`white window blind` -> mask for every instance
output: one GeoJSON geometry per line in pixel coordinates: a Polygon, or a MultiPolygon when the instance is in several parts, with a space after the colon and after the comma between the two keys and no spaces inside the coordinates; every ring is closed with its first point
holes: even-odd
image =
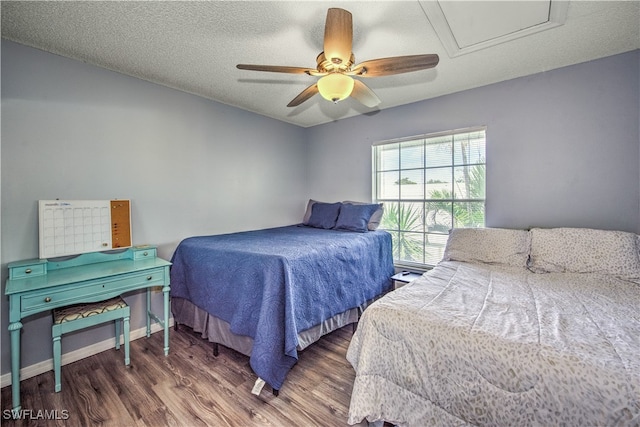
{"type": "Polygon", "coordinates": [[[423,267],[437,264],[442,257],[449,230],[454,227],[485,227],[485,201],[486,131],[485,127],[453,131],[382,142],[373,146],[373,191],[375,200],[384,203],[384,215],[380,227],[392,233],[394,249],[394,260],[397,265],[423,267]]]}

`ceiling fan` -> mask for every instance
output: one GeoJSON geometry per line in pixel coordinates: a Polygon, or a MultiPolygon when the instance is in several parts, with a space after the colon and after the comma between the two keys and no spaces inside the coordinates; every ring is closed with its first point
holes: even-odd
{"type": "Polygon", "coordinates": [[[355,58],[352,52],[352,38],[353,34],[351,13],[343,9],[337,8],[329,8],[327,14],[324,37],[324,51],[319,54],[316,59],[316,69],[297,67],[265,65],[238,64],[237,69],[298,74],[304,74],[321,77],[317,82],[305,89],[286,106],[294,108],[319,93],[326,99],[335,103],[351,96],[368,107],[376,107],[381,101],[374,92],[359,80],[352,77],[379,77],[416,71],[435,67],[439,61],[438,54],[427,54],[392,57],[369,60],[355,65],[355,58]]]}

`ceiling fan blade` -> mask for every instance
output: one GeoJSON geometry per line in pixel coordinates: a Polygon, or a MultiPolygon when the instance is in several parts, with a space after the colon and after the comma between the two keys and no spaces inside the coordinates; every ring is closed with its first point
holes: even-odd
{"type": "Polygon", "coordinates": [[[299,105],[309,99],[313,96],[318,93],[318,89],[317,84],[313,84],[305,89],[290,102],[286,107],[294,107],[299,105]]]}
{"type": "Polygon", "coordinates": [[[318,70],[299,67],[281,66],[264,65],[242,64],[238,64],[237,67],[239,69],[257,71],[277,72],[281,73],[302,74],[306,74],[311,75],[311,73],[317,73],[318,70]]]}
{"type": "Polygon", "coordinates": [[[327,14],[324,38],[324,54],[326,59],[337,66],[343,63],[347,64],[351,57],[352,53],[352,37],[353,33],[352,24],[352,17],[351,13],[343,9],[337,8],[329,8],[327,14]]]}
{"type": "Polygon", "coordinates": [[[364,77],[377,77],[403,73],[412,72],[435,67],[439,63],[439,58],[437,54],[425,54],[423,55],[417,55],[403,56],[384,58],[365,61],[355,66],[348,74],[352,75],[356,75],[364,77]]]}
{"type": "Polygon", "coordinates": [[[363,104],[368,107],[374,107],[380,104],[381,102],[380,100],[374,92],[362,82],[354,78],[354,87],[351,96],[363,104]]]}

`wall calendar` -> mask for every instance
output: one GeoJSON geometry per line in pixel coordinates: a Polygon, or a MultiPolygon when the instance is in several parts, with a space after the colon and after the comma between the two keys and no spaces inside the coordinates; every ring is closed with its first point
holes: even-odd
{"type": "Polygon", "coordinates": [[[40,259],[130,247],[131,243],[130,200],[39,200],[39,255],[40,259]]]}

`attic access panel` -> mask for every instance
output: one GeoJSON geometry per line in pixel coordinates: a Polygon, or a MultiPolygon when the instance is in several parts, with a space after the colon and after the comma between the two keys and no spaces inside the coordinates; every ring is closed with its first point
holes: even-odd
{"type": "Polygon", "coordinates": [[[568,1],[549,0],[545,1],[538,0],[534,1],[444,1],[420,0],[421,4],[442,43],[451,58],[493,46],[555,27],[563,25],[566,19],[568,1]]]}

